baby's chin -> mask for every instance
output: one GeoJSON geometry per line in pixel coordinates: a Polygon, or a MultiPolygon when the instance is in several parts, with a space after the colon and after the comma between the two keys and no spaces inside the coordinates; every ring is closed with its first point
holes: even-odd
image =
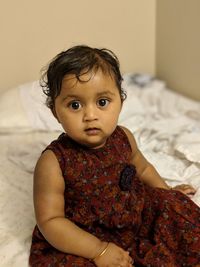
{"type": "Polygon", "coordinates": [[[106,143],[106,141],[102,142],[96,142],[92,143],[94,142],[88,143],[81,143],[81,145],[89,149],[98,149],[104,147],[106,143]]]}

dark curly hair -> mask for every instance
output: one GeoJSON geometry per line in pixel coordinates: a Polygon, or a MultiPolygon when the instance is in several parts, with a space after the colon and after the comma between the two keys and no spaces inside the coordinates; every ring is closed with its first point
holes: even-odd
{"type": "Polygon", "coordinates": [[[84,45],[79,45],[71,48],[58,54],[49,64],[46,69],[43,69],[43,73],[41,78],[40,83],[43,88],[43,91],[47,96],[46,104],[52,111],[53,109],[56,97],[60,94],[63,79],[65,75],[70,74],[74,74],[78,81],[85,82],[81,80],[81,75],[85,74],[93,70],[98,71],[96,70],[100,69],[105,73],[109,73],[114,79],[117,87],[119,91],[122,103],[125,99],[126,95],[125,91],[121,88],[121,84],[123,79],[120,70],[119,65],[119,61],[115,54],[110,50],[104,48],[100,49],[96,48],[92,48],[84,45]]]}

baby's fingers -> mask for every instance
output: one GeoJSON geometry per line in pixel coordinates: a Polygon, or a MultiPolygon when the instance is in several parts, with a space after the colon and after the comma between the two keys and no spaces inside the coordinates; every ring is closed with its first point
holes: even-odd
{"type": "Polygon", "coordinates": [[[189,194],[187,195],[191,194],[195,194],[196,190],[190,185],[186,184],[182,184],[182,185],[175,186],[173,189],[180,191],[185,194],[189,194]]]}
{"type": "Polygon", "coordinates": [[[129,252],[125,252],[125,254],[123,255],[125,255],[120,265],[120,266],[125,267],[132,267],[134,262],[132,258],[129,256],[129,252]]]}

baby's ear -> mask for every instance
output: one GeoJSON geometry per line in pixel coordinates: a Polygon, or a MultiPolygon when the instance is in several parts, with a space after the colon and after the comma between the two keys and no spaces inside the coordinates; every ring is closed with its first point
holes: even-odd
{"type": "Polygon", "coordinates": [[[51,110],[54,116],[57,120],[59,122],[60,124],[60,122],[57,115],[57,114],[54,106],[51,110]]]}

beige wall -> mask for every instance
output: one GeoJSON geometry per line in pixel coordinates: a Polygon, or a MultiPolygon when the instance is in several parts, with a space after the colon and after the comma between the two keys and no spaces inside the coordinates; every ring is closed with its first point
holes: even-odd
{"type": "Polygon", "coordinates": [[[103,0],[99,1],[95,0],[60,0],[56,1],[50,0],[36,0],[32,1],[22,0],[0,0],[0,91],[28,81],[34,80],[39,78],[39,71],[49,60],[62,50],[77,44],[85,44],[93,46],[110,48],[117,54],[121,62],[122,72],[139,71],[153,73],[155,72],[155,9],[156,0],[103,0]]]}
{"type": "Polygon", "coordinates": [[[156,23],[157,27],[156,38],[156,62],[157,76],[167,81],[168,87],[172,88],[175,90],[193,98],[200,100],[200,0],[157,0],[157,19],[156,23]]]}

